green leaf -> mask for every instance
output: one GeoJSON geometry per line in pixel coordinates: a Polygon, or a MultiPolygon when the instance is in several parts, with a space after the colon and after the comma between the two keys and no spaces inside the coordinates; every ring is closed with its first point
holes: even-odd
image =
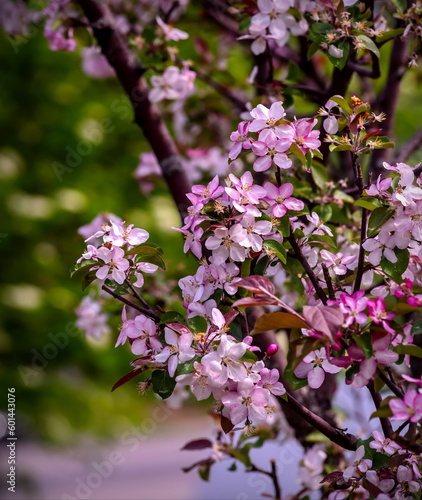
{"type": "Polygon", "coordinates": [[[286,262],[286,251],[285,249],[280,242],[279,242],[275,240],[269,239],[264,241],[263,246],[275,254],[281,262],[285,264],[286,262]]]}
{"type": "Polygon", "coordinates": [[[388,207],[379,207],[374,209],[369,219],[368,226],[368,237],[374,237],[377,233],[379,228],[389,220],[395,212],[395,210],[388,207]]]}
{"type": "Polygon", "coordinates": [[[326,168],[322,163],[315,161],[314,160],[311,167],[311,171],[312,177],[315,183],[322,191],[326,191],[327,187],[328,177],[326,168]]]}
{"type": "Polygon", "coordinates": [[[392,263],[384,257],[381,260],[381,266],[382,270],[396,282],[401,282],[402,280],[401,278],[408,266],[409,260],[409,251],[406,249],[399,249],[395,248],[395,253],[397,257],[397,263],[392,263]]]}
{"type": "Polygon", "coordinates": [[[377,198],[373,197],[360,197],[354,204],[355,206],[365,208],[368,210],[372,211],[381,206],[383,205],[381,203],[377,198]]]}
{"type": "Polygon", "coordinates": [[[161,248],[152,244],[143,244],[126,251],[124,255],[153,255],[157,254],[159,255],[163,255],[163,252],[161,248]]]}
{"type": "Polygon", "coordinates": [[[200,316],[196,316],[189,319],[188,322],[189,325],[191,330],[196,333],[201,333],[206,332],[208,327],[205,318],[204,318],[200,316]]]}
{"type": "Polygon", "coordinates": [[[238,31],[241,32],[245,31],[250,25],[251,19],[251,17],[250,16],[246,16],[245,18],[241,20],[238,27],[238,31]]]}
{"type": "Polygon", "coordinates": [[[314,207],[312,211],[317,213],[317,214],[323,222],[326,222],[330,220],[332,216],[333,212],[332,205],[330,204],[327,204],[323,205],[319,205],[315,207],[314,207]]]}
{"type": "Polygon", "coordinates": [[[346,100],[342,96],[336,95],[337,96],[332,96],[330,99],[338,104],[341,109],[348,114],[352,114],[352,110],[350,106],[346,100]]]}
{"type": "Polygon", "coordinates": [[[303,165],[306,165],[306,158],[305,156],[301,150],[297,145],[296,143],[292,143],[289,149],[299,160],[303,165]]]}
{"type": "Polygon", "coordinates": [[[381,35],[376,38],[376,42],[381,45],[391,39],[401,35],[404,31],[404,28],[398,28],[400,29],[396,29],[383,32],[381,35]]]}
{"type": "Polygon", "coordinates": [[[175,387],[176,383],[175,379],[170,376],[167,371],[160,370],[156,370],[152,372],[151,378],[153,391],[157,394],[163,399],[166,399],[171,396],[175,387]]]}
{"type": "Polygon", "coordinates": [[[148,255],[138,255],[134,258],[136,263],[143,262],[147,262],[155,265],[164,270],[166,270],[166,266],[162,258],[159,254],[152,255],[146,254],[148,255]]]}
{"type": "Polygon", "coordinates": [[[364,353],[366,359],[372,358],[373,352],[372,344],[371,340],[372,340],[370,332],[366,332],[361,335],[353,334],[352,337],[356,344],[361,348],[364,353]]]}
{"type": "Polygon", "coordinates": [[[335,45],[340,49],[343,50],[343,56],[340,58],[336,58],[332,57],[327,51],[327,55],[330,61],[333,65],[334,66],[340,70],[342,70],[346,64],[349,55],[350,49],[350,44],[348,41],[344,40],[343,41],[339,41],[341,42],[335,45]]]}
{"type": "Polygon", "coordinates": [[[284,378],[288,383],[293,391],[295,391],[308,385],[308,382],[306,378],[302,379],[297,377],[293,372],[293,368],[288,366],[284,372],[284,378]]]}
{"type": "Polygon", "coordinates": [[[79,263],[75,264],[70,270],[70,276],[72,277],[77,276],[81,276],[89,271],[94,265],[97,266],[100,264],[98,261],[91,259],[87,259],[89,260],[84,260],[79,263]]]}
{"type": "Polygon", "coordinates": [[[405,0],[391,0],[393,4],[399,11],[404,12],[407,10],[407,1],[405,0]]]}
{"type": "Polygon", "coordinates": [[[361,42],[364,47],[368,50],[375,54],[378,58],[380,57],[380,53],[378,48],[374,42],[374,41],[365,35],[359,35],[355,38],[360,42],[361,42]]]}
{"type": "Polygon", "coordinates": [[[82,290],[85,290],[91,283],[97,279],[95,270],[88,272],[82,279],[82,290]]]}
{"type": "Polygon", "coordinates": [[[307,435],[305,440],[308,442],[317,443],[331,443],[331,440],[323,434],[322,433],[317,431],[314,431],[307,435]]]}
{"type": "Polygon", "coordinates": [[[422,334],[422,321],[416,321],[412,327],[411,334],[414,335],[422,334]]]}
{"type": "Polygon", "coordinates": [[[415,357],[422,358],[422,348],[418,346],[414,345],[398,345],[392,348],[394,349],[392,350],[399,354],[404,355],[410,355],[415,357]]]}
{"type": "Polygon", "coordinates": [[[290,225],[290,221],[288,217],[282,217],[278,226],[278,230],[280,234],[284,237],[289,237],[290,235],[291,226],[290,225]]]}
{"type": "Polygon", "coordinates": [[[298,317],[290,313],[279,312],[270,313],[261,315],[257,320],[254,326],[254,333],[262,333],[270,330],[284,328],[309,328],[309,325],[305,321],[298,317]]]}
{"type": "Polygon", "coordinates": [[[382,418],[391,417],[393,414],[390,408],[388,407],[383,407],[376,411],[371,414],[370,419],[377,418],[382,418]]]}
{"type": "Polygon", "coordinates": [[[162,315],[160,322],[160,324],[171,323],[169,322],[178,323],[184,323],[185,319],[183,315],[176,311],[168,311],[162,315]]]}
{"type": "Polygon", "coordinates": [[[320,43],[316,41],[312,41],[312,42],[308,49],[307,54],[307,60],[309,61],[312,57],[320,48],[320,43]]]}
{"type": "Polygon", "coordinates": [[[340,145],[330,144],[329,148],[330,152],[334,152],[349,151],[353,148],[351,144],[342,144],[340,145]]]}
{"type": "Polygon", "coordinates": [[[264,275],[270,261],[270,259],[267,255],[263,255],[258,261],[255,265],[253,269],[253,274],[257,275],[262,276],[264,275]]]}
{"type": "Polygon", "coordinates": [[[338,248],[337,247],[335,240],[331,237],[327,235],[312,235],[308,238],[308,242],[311,244],[318,244],[324,248],[328,246],[334,249],[338,248]]]}

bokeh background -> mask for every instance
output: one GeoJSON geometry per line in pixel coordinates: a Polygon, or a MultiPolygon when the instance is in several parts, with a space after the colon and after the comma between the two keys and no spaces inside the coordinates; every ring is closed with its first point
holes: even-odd
{"type": "MultiPolygon", "coordinates": [[[[110,309],[112,332],[99,342],[86,338],[75,327],[75,309],[84,295],[79,281],[70,279],[69,270],[84,248],[83,239],[76,233],[79,226],[89,223],[99,212],[111,212],[150,232],[151,239],[164,248],[168,271],[162,283],[170,283],[187,274],[194,264],[182,255],[183,238],[170,228],[179,224],[179,218],[164,185],[159,183],[151,197],[144,197],[133,174],[141,153],[149,150],[137,127],[132,122],[130,108],[116,80],[93,80],[82,72],[80,54],[51,52],[39,29],[34,29],[30,36],[12,40],[0,31],[0,131],[0,251],[1,255],[0,326],[0,376],[2,383],[0,428],[3,437],[7,387],[16,387],[20,463],[22,468],[20,491],[27,498],[62,498],[62,494],[74,495],[79,482],[96,470],[93,464],[112,460],[112,451],[121,451],[126,458],[118,465],[116,455],[115,476],[91,491],[85,498],[235,498],[227,484],[234,484],[232,477],[219,468],[222,481],[204,487],[192,472],[187,481],[179,470],[198,457],[177,453],[186,437],[203,437],[212,429],[211,421],[190,405],[185,412],[153,413],[157,407],[155,397],[138,397],[135,380],[111,394],[110,389],[118,378],[128,371],[132,355],[127,348],[113,348],[119,323],[118,306],[110,309]],[[171,494],[161,489],[163,470],[173,482],[171,494]],[[129,441],[133,428],[149,438],[129,441]],[[218,492],[218,484],[225,484],[224,490],[218,492]]],[[[397,145],[406,140],[419,128],[422,106],[419,71],[406,75],[397,118],[397,145]]],[[[252,66],[237,48],[229,54],[229,68],[242,87],[252,66]]],[[[301,453],[292,443],[285,459],[286,472],[301,453]]],[[[258,476],[249,488],[259,497],[266,487],[258,476]]],[[[252,498],[243,476],[236,476],[246,490],[242,498],[252,498]]],[[[422,160],[419,150],[411,160],[412,164],[422,160]]],[[[210,31],[210,47],[216,34],[210,31]]],[[[211,103],[212,93],[205,96],[211,103]]]]}

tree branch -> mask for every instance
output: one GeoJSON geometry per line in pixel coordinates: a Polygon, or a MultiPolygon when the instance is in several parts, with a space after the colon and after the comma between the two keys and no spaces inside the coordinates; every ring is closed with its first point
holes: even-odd
{"type": "MultiPolygon", "coordinates": [[[[380,406],[382,399],[379,393],[375,389],[375,385],[372,379],[367,386],[373,400],[376,410],[380,409],[380,406]]],[[[380,422],[384,433],[385,437],[391,438],[393,434],[393,430],[390,421],[387,417],[379,417],[380,422]]]]}
{"type": "Polygon", "coordinates": [[[288,406],[294,410],[299,415],[305,419],[315,428],[335,443],[344,448],[350,450],[356,450],[358,440],[355,436],[337,429],[297,401],[293,395],[289,394],[288,401],[278,397],[282,405],[288,406]]]}
{"type": "Polygon", "coordinates": [[[146,309],[138,305],[133,303],[127,299],[126,299],[122,296],[116,293],[108,287],[104,285],[103,284],[102,289],[121,302],[136,310],[140,312],[146,316],[149,317],[155,321],[160,321],[161,317],[157,314],[149,309],[146,309]]]}
{"type": "Polygon", "coordinates": [[[185,195],[192,189],[190,183],[186,175],[175,143],[163,120],[160,110],[148,98],[148,88],[145,80],[142,76],[143,70],[139,62],[129,49],[126,42],[116,28],[113,17],[106,3],[99,0],[76,0],[82,8],[93,30],[95,36],[105,57],[113,68],[133,107],[135,120],[143,132],[157,158],[167,185],[182,218],[186,215],[189,202],[185,195]]]}
{"type": "Polygon", "coordinates": [[[396,155],[393,162],[406,162],[411,155],[419,149],[422,145],[422,127],[414,135],[410,140],[401,146],[396,155]]]}

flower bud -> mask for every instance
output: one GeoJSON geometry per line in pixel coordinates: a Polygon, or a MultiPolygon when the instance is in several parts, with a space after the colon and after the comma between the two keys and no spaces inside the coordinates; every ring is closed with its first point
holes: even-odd
{"type": "Polygon", "coordinates": [[[271,356],[277,353],[279,349],[279,346],[276,344],[271,344],[267,347],[266,354],[267,356],[271,356]]]}

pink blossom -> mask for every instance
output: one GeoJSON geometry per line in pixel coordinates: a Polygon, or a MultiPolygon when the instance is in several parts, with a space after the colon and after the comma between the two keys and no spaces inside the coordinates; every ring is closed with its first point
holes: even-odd
{"type": "Polygon", "coordinates": [[[248,29],[249,34],[241,36],[237,38],[239,40],[252,39],[254,40],[251,45],[251,50],[253,54],[258,55],[263,53],[266,49],[267,44],[267,40],[275,39],[278,38],[274,35],[268,34],[266,28],[262,26],[255,24],[251,24],[248,29]]]}
{"type": "Polygon", "coordinates": [[[195,73],[187,69],[180,70],[178,67],[170,66],[164,72],[161,76],[152,75],[151,80],[152,88],[149,94],[149,99],[155,103],[167,99],[184,99],[192,93],[194,88],[195,73]]]}
{"type": "Polygon", "coordinates": [[[329,301],[329,303],[338,303],[345,317],[344,327],[349,327],[352,323],[356,321],[359,325],[363,324],[367,321],[368,317],[363,312],[367,307],[367,301],[364,290],[359,290],[352,295],[345,293],[340,293],[340,301],[329,301]]]}
{"type": "Polygon", "coordinates": [[[401,449],[400,445],[388,438],[385,438],[379,431],[375,430],[371,433],[375,439],[369,443],[370,448],[374,449],[380,452],[384,452],[387,454],[392,455],[397,451],[401,449]]]}
{"type": "Polygon", "coordinates": [[[396,315],[392,312],[386,312],[385,307],[385,302],[383,298],[380,297],[374,300],[369,299],[367,303],[370,318],[377,324],[381,324],[384,329],[388,332],[394,334],[395,332],[389,324],[388,322],[394,319],[396,315]]]}
{"type": "Polygon", "coordinates": [[[382,256],[383,256],[392,263],[397,263],[397,257],[392,249],[396,246],[394,240],[389,233],[385,231],[381,231],[376,238],[370,238],[364,241],[362,245],[365,250],[369,252],[368,260],[372,265],[376,266],[380,263],[382,256]]]}
{"type": "Polygon", "coordinates": [[[252,144],[252,150],[259,158],[254,162],[253,167],[255,171],[260,172],[268,170],[272,165],[273,161],[280,169],[287,169],[291,167],[292,163],[289,157],[284,152],[288,150],[291,144],[291,140],[282,138],[283,139],[278,139],[275,133],[271,130],[265,129],[259,135],[259,139],[252,144]]]}
{"type": "Polygon", "coordinates": [[[265,105],[260,104],[249,112],[253,119],[249,126],[249,132],[259,132],[265,129],[270,129],[275,132],[276,136],[282,135],[286,127],[279,124],[279,122],[285,117],[285,111],[282,102],[278,101],[273,103],[269,109],[265,105]]]}
{"type": "Polygon", "coordinates": [[[258,385],[268,390],[272,394],[276,396],[280,396],[285,394],[286,390],[283,384],[279,381],[280,375],[278,370],[274,369],[262,368],[259,373],[260,377],[260,382],[259,380],[258,385]]]}
{"type": "Polygon", "coordinates": [[[135,276],[136,280],[133,284],[134,287],[141,288],[144,284],[144,278],[142,273],[152,274],[158,270],[158,266],[155,265],[147,262],[139,262],[134,264],[132,268],[133,272],[134,277],[135,276]]]}
{"type": "Polygon", "coordinates": [[[265,199],[270,205],[269,209],[271,214],[278,218],[282,217],[286,214],[287,210],[291,210],[298,211],[304,209],[304,203],[301,201],[291,196],[293,194],[294,186],[290,183],[286,183],[277,188],[273,183],[266,182],[264,186],[266,193],[265,199]]]}
{"type": "Polygon", "coordinates": [[[160,363],[168,362],[168,371],[170,376],[174,377],[179,362],[183,363],[192,359],[195,355],[195,350],[191,347],[192,341],[192,333],[186,333],[179,335],[167,326],[164,331],[165,336],[165,340],[167,344],[161,352],[155,356],[155,360],[160,363]]]}
{"type": "Polygon", "coordinates": [[[53,26],[53,19],[49,19],[46,23],[44,33],[45,38],[48,40],[50,49],[53,51],[67,51],[72,52],[76,49],[77,45],[75,40],[73,37],[73,28],[66,28],[62,25],[55,29],[53,26]]]}
{"type": "Polygon", "coordinates": [[[125,271],[129,268],[129,261],[124,258],[124,250],[118,247],[114,247],[111,251],[108,247],[101,247],[98,251],[97,255],[99,259],[106,263],[98,269],[96,273],[96,277],[102,280],[106,279],[111,272],[111,279],[122,285],[126,277],[125,271]]]}
{"type": "Polygon", "coordinates": [[[393,179],[391,177],[383,178],[379,174],[376,184],[371,184],[369,188],[366,189],[366,194],[369,196],[378,196],[384,199],[388,199],[391,198],[391,194],[388,191],[391,185],[393,179]]]}
{"type": "Polygon", "coordinates": [[[205,242],[206,248],[213,251],[213,261],[216,266],[220,265],[227,261],[228,258],[238,262],[243,262],[246,257],[246,251],[244,247],[239,244],[246,238],[246,233],[243,227],[239,224],[235,224],[228,229],[222,226],[214,230],[214,235],[209,237],[205,242]]]}
{"type": "Polygon", "coordinates": [[[245,353],[248,347],[244,342],[236,342],[229,340],[226,334],[222,334],[217,350],[207,354],[202,359],[202,363],[205,365],[215,361],[218,363],[213,363],[212,369],[209,369],[210,376],[215,384],[222,386],[230,379],[235,382],[239,382],[245,379],[247,375],[246,369],[244,365],[238,361],[245,353]]]}
{"type": "Polygon", "coordinates": [[[239,155],[243,148],[247,150],[251,148],[251,139],[248,135],[249,127],[249,122],[243,121],[239,123],[237,131],[232,132],[230,136],[230,140],[234,142],[233,146],[231,148],[228,156],[230,160],[235,160],[239,155]]]}
{"type": "Polygon", "coordinates": [[[125,228],[124,223],[118,224],[112,221],[111,222],[111,229],[109,233],[104,236],[104,242],[112,243],[113,246],[121,247],[126,244],[134,246],[138,246],[145,242],[149,239],[149,233],[143,229],[135,228],[133,224],[131,224],[125,228]]]}
{"type": "Polygon", "coordinates": [[[213,388],[212,383],[207,370],[207,366],[195,361],[194,364],[194,372],[192,373],[180,375],[176,377],[176,381],[184,385],[189,385],[193,394],[194,394],[197,400],[199,401],[207,399],[211,394],[213,388]]]}
{"type": "Polygon", "coordinates": [[[322,220],[321,220],[316,212],[312,212],[311,215],[306,215],[306,218],[313,224],[313,228],[309,228],[309,234],[313,234],[320,235],[328,234],[329,236],[333,236],[333,234],[330,228],[324,224],[322,220]]]}
{"type": "Polygon", "coordinates": [[[129,338],[135,339],[132,343],[131,348],[132,352],[136,355],[144,356],[152,349],[159,352],[162,348],[162,343],[156,338],[157,328],[153,320],[141,314],[135,317],[133,321],[127,329],[126,333],[129,338]]]}
{"type": "Polygon", "coordinates": [[[393,413],[391,419],[404,421],[410,419],[410,421],[415,423],[419,422],[422,418],[422,393],[418,393],[415,389],[410,389],[404,395],[403,399],[393,399],[389,401],[390,408],[393,413]]]}
{"type": "Polygon", "coordinates": [[[419,492],[421,488],[420,482],[414,481],[414,477],[412,469],[403,465],[399,465],[397,472],[397,480],[399,483],[399,494],[394,497],[403,500],[409,498],[410,494],[419,492]]]}
{"type": "Polygon", "coordinates": [[[262,250],[262,236],[268,236],[272,231],[272,222],[263,220],[256,221],[254,216],[247,213],[242,218],[240,222],[245,231],[246,236],[240,243],[243,247],[250,248],[254,252],[258,252],[262,250]]]}
{"type": "Polygon", "coordinates": [[[251,20],[251,25],[257,25],[263,28],[268,28],[270,33],[280,38],[288,37],[288,33],[285,21],[286,13],[293,5],[290,0],[258,0],[258,5],[259,13],[253,16],[251,20]]]}
{"type": "Polygon", "coordinates": [[[192,188],[192,193],[201,196],[205,202],[211,199],[215,199],[221,196],[224,192],[224,188],[221,186],[219,186],[219,177],[216,175],[208,184],[207,186],[201,185],[194,185],[192,188]]]}
{"type": "Polygon", "coordinates": [[[188,33],[170,26],[163,21],[160,17],[156,17],[156,21],[161,30],[164,35],[165,40],[170,41],[175,41],[184,40],[188,38],[189,37],[188,33]]]}
{"type": "Polygon", "coordinates": [[[294,141],[300,148],[305,155],[308,148],[312,150],[320,148],[321,143],[318,138],[320,133],[319,130],[312,130],[315,125],[317,124],[318,120],[313,118],[308,119],[304,118],[296,121],[293,124],[295,131],[294,141]]]}
{"type": "Polygon", "coordinates": [[[330,363],[326,356],[326,352],[324,348],[312,352],[305,356],[294,371],[295,375],[300,378],[307,378],[309,386],[314,389],[318,389],[323,384],[325,377],[325,373],[329,373],[334,374],[339,372],[341,368],[330,363]]]}
{"type": "Polygon", "coordinates": [[[101,305],[101,303],[90,296],[86,296],[82,300],[79,306],[75,310],[77,315],[76,326],[84,332],[89,337],[96,339],[100,339],[110,332],[110,328],[107,323],[108,319],[108,315],[103,312],[101,305]]]}
{"type": "Polygon", "coordinates": [[[237,390],[236,392],[227,392],[223,394],[221,399],[223,404],[230,411],[230,419],[233,424],[236,425],[247,419],[253,422],[258,421],[265,420],[267,416],[267,412],[265,408],[268,404],[270,395],[269,391],[261,387],[254,385],[252,381],[248,379],[246,379],[238,383],[237,390]]]}
{"type": "Polygon", "coordinates": [[[345,481],[349,481],[353,477],[359,477],[364,474],[370,469],[372,465],[372,461],[368,459],[363,458],[365,454],[365,449],[363,445],[362,445],[356,450],[353,464],[345,469],[343,476],[345,481]]]}
{"type": "Polygon", "coordinates": [[[103,79],[113,77],[115,76],[115,72],[112,66],[108,62],[108,61],[104,55],[102,55],[100,48],[96,46],[90,47],[84,47],[81,52],[82,56],[82,69],[85,74],[92,78],[103,79]]]}
{"type": "Polygon", "coordinates": [[[334,272],[338,275],[343,275],[347,273],[347,270],[352,268],[351,266],[355,263],[357,256],[345,256],[341,252],[334,254],[326,250],[321,250],[320,254],[327,268],[333,267],[334,272]]]}

